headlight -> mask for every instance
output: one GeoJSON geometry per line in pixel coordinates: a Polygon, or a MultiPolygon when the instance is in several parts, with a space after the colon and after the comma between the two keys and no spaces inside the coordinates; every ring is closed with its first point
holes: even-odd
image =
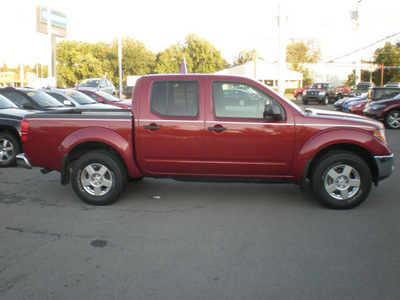
{"type": "Polygon", "coordinates": [[[368,108],[371,109],[376,110],[382,108],[386,106],[387,105],[379,104],[375,104],[377,105],[372,105],[368,108]]]}
{"type": "Polygon", "coordinates": [[[322,92],[318,92],[318,95],[324,95],[326,93],[324,92],[320,91],[322,92]]]}

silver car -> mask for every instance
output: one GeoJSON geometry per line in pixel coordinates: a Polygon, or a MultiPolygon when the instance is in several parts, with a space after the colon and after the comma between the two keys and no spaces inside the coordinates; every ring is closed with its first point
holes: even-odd
{"type": "Polygon", "coordinates": [[[107,79],[95,78],[91,78],[89,79],[85,79],[80,82],[78,86],[78,89],[92,90],[95,91],[102,91],[110,94],[111,95],[115,96],[116,92],[115,86],[113,85],[111,81],[107,79]]]}

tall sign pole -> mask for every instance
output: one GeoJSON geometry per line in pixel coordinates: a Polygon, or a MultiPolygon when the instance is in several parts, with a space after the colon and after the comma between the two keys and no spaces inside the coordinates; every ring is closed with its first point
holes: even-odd
{"type": "Polygon", "coordinates": [[[48,74],[48,86],[56,86],[56,37],[61,37],[65,38],[66,36],[67,19],[65,14],[58,11],[53,10],[48,7],[37,6],[37,32],[49,35],[48,36],[49,46],[49,52],[48,59],[49,63],[48,74]]]}

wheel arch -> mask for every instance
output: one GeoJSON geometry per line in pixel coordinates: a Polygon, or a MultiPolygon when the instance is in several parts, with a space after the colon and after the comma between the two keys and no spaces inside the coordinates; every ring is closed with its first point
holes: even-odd
{"type": "Polygon", "coordinates": [[[373,155],[366,149],[360,146],[355,144],[346,143],[337,144],[331,145],[322,149],[318,152],[316,154],[313,158],[308,165],[308,169],[303,176],[306,176],[307,179],[310,179],[313,171],[318,164],[321,158],[330,153],[337,151],[347,151],[357,155],[366,162],[370,169],[371,173],[373,179],[378,177],[378,168],[374,159],[373,155]]]}

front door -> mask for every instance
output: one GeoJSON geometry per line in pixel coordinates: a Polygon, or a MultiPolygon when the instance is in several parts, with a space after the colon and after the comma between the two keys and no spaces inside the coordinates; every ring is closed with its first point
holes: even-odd
{"type": "Polygon", "coordinates": [[[291,115],[287,114],[282,106],[270,96],[253,86],[236,82],[212,82],[212,94],[206,96],[214,101],[207,101],[206,115],[205,134],[205,163],[204,170],[205,174],[228,178],[241,177],[255,178],[282,177],[287,173],[292,157],[294,142],[294,122],[291,115]],[[282,120],[265,119],[263,116],[265,104],[275,104],[282,110],[282,120]]]}

